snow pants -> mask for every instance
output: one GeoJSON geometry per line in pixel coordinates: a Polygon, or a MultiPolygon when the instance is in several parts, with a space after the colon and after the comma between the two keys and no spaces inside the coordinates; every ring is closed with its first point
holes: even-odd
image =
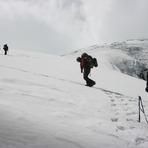
{"type": "Polygon", "coordinates": [[[86,82],[86,86],[90,86],[90,87],[94,85],[95,83],[95,81],[94,81],[88,77],[90,73],[91,69],[89,68],[85,69],[84,68],[83,77],[86,82]]]}

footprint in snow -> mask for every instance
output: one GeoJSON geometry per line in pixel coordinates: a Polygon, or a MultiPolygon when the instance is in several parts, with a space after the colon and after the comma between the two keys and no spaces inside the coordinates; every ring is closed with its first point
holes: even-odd
{"type": "Polygon", "coordinates": [[[111,102],[114,102],[116,100],[112,99],[111,98],[111,102]]]}
{"type": "Polygon", "coordinates": [[[118,122],[118,118],[111,118],[111,121],[114,122],[118,122]]]}
{"type": "Polygon", "coordinates": [[[135,139],[136,145],[138,145],[145,142],[148,142],[148,139],[143,138],[139,137],[135,139]]]}
{"type": "Polygon", "coordinates": [[[117,126],[117,130],[121,130],[124,131],[125,129],[125,127],[123,126],[117,126]]]}

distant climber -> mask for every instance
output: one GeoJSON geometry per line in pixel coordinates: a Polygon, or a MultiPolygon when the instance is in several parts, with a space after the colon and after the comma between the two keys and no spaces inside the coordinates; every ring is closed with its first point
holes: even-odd
{"type": "Polygon", "coordinates": [[[3,54],[7,55],[8,49],[8,47],[6,43],[3,48],[5,53],[3,54]]]}
{"type": "Polygon", "coordinates": [[[80,65],[81,73],[83,73],[83,77],[86,82],[86,86],[92,87],[93,86],[97,83],[88,77],[90,73],[92,67],[93,69],[94,65],[96,68],[98,66],[97,59],[95,58],[91,58],[93,57],[87,54],[88,53],[84,53],[80,56],[82,57],[78,57],[77,60],[76,58],[77,62],[80,62],[80,65]]]}

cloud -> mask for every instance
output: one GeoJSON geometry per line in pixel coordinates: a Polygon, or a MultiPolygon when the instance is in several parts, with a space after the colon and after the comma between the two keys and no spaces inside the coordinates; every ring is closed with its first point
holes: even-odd
{"type": "Polygon", "coordinates": [[[95,42],[108,42],[125,40],[129,38],[141,38],[148,37],[146,26],[148,25],[147,15],[148,13],[148,9],[145,7],[148,5],[148,1],[144,0],[116,0],[104,0],[106,1],[98,0],[93,0],[89,1],[84,1],[85,7],[85,11],[87,15],[87,20],[89,25],[90,23],[90,28],[92,29],[93,37],[94,35],[95,42]]]}
{"type": "Polygon", "coordinates": [[[13,47],[23,49],[43,51],[58,54],[62,54],[88,46],[101,43],[124,40],[132,38],[148,37],[148,32],[146,27],[148,26],[147,14],[148,14],[147,6],[148,2],[147,0],[108,0],[73,0],[0,0],[0,11],[1,9],[0,18],[0,33],[1,42],[6,42],[13,47]]]}
{"type": "Polygon", "coordinates": [[[69,2],[65,0],[41,0],[43,1],[35,0],[9,0],[5,1],[0,1],[0,8],[2,12],[0,15],[0,19],[1,19],[3,23],[1,23],[0,31],[2,32],[1,36],[3,36],[3,40],[7,40],[9,38],[8,43],[9,39],[13,45],[17,43],[19,48],[23,48],[38,50],[48,50],[54,53],[59,52],[63,52],[67,50],[76,49],[80,46],[80,41],[82,45],[84,43],[86,36],[83,36],[83,33],[85,30],[83,23],[85,21],[85,17],[81,13],[81,1],[77,0],[69,2]],[[40,47],[39,45],[40,41],[40,47]],[[14,44],[13,42],[14,39],[14,44]],[[18,39],[18,44],[17,42],[18,39]]]}

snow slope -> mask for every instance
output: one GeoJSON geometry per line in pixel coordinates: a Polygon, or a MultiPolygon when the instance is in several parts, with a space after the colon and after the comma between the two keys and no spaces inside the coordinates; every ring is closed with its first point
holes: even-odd
{"type": "MultiPolygon", "coordinates": [[[[79,64],[75,61],[77,54],[70,55],[66,57],[61,57],[37,53],[27,52],[19,50],[12,50],[8,56],[0,55],[0,148],[126,148],[147,148],[148,142],[148,125],[142,115],[141,118],[141,123],[138,122],[138,95],[142,97],[145,110],[148,113],[148,94],[144,91],[145,87],[145,81],[124,74],[119,71],[115,71],[116,66],[112,65],[109,61],[108,53],[107,51],[101,51],[101,58],[99,53],[92,51],[93,55],[99,56],[99,64],[98,68],[94,68],[91,73],[91,78],[95,80],[97,84],[92,88],[86,87],[79,68],[79,64]]],[[[112,51],[109,51],[113,56],[112,51]]]]}
{"type": "Polygon", "coordinates": [[[122,72],[131,76],[138,77],[138,75],[141,71],[143,69],[148,68],[147,64],[148,62],[148,39],[139,39],[135,40],[133,39],[121,42],[117,42],[101,45],[96,45],[81,49],[69,54],[65,55],[66,56],[71,56],[76,55],[78,56],[82,54],[80,53],[87,52],[97,57],[99,61],[99,63],[102,63],[106,65],[112,69],[114,69],[122,72]]]}

